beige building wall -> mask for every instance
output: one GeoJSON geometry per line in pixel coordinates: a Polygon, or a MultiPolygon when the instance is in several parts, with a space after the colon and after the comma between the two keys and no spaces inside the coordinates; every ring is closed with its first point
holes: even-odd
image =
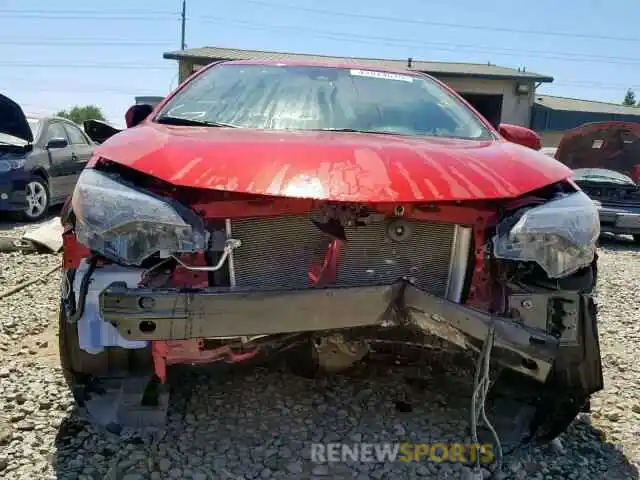
{"type": "Polygon", "coordinates": [[[194,63],[189,61],[184,60],[180,60],[179,63],[179,81],[180,83],[184,81],[194,70],[193,71],[194,66],[194,63]]]}
{"type": "Polygon", "coordinates": [[[459,93],[488,94],[495,94],[503,96],[502,110],[502,122],[509,123],[529,127],[530,123],[531,109],[534,99],[534,85],[530,84],[530,93],[527,95],[518,95],[515,93],[516,85],[516,81],[500,80],[474,79],[470,78],[442,78],[442,80],[459,93]]]}

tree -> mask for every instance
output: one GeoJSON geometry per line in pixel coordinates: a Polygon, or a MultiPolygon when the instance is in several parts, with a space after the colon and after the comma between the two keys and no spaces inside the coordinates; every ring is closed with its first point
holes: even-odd
{"type": "Polygon", "coordinates": [[[94,105],[87,105],[85,106],[75,106],[69,110],[62,110],[57,113],[56,116],[66,118],[79,125],[83,125],[86,120],[97,120],[106,121],[105,117],[100,108],[94,105]]]}
{"type": "Polygon", "coordinates": [[[639,106],[637,105],[636,104],[636,100],[635,93],[632,89],[628,89],[624,98],[622,105],[627,106],[639,106]]]}

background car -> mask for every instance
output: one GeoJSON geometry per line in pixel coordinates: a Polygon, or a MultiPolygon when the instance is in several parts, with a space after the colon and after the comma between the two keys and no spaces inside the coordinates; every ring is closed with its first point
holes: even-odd
{"type": "Polygon", "coordinates": [[[595,122],[583,125],[568,132],[563,136],[555,154],[555,158],[574,170],[574,181],[598,204],[602,231],[617,234],[632,234],[636,242],[640,242],[640,156],[640,124],[623,122],[595,122]]]}
{"type": "Polygon", "coordinates": [[[569,131],[562,137],[555,154],[555,158],[572,169],[593,168],[600,168],[615,171],[632,178],[635,183],[640,182],[640,123],[614,122],[598,122],[588,123],[569,131]]]}
{"type": "Polygon", "coordinates": [[[617,234],[628,234],[633,235],[635,241],[640,244],[640,186],[635,183],[633,179],[623,174],[611,170],[596,168],[586,168],[574,170],[574,181],[598,204],[601,226],[601,231],[617,234]]]}
{"type": "Polygon", "coordinates": [[[26,220],[35,221],[45,216],[50,206],[63,203],[72,192],[79,175],[92,155],[94,144],[78,125],[66,119],[57,117],[27,118],[20,106],[6,96],[0,95],[0,212],[20,212],[26,220]]]}

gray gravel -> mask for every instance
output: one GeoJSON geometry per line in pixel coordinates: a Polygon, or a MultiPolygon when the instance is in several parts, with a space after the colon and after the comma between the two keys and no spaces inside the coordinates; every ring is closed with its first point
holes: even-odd
{"type": "MultiPolygon", "coordinates": [[[[167,432],[153,442],[124,434],[117,437],[85,424],[76,417],[58,365],[56,322],[58,275],[0,302],[0,477],[8,479],[216,479],[269,479],[331,478],[384,479],[419,478],[463,478],[467,471],[462,465],[430,463],[313,465],[309,459],[309,442],[466,441],[470,382],[463,374],[466,367],[437,357],[422,370],[427,388],[413,389],[414,411],[406,413],[397,410],[394,403],[406,388],[400,367],[376,367],[326,379],[307,380],[276,370],[231,371],[188,370],[179,382],[174,379],[167,432]]],[[[506,458],[504,478],[533,479],[637,479],[640,462],[640,375],[638,291],[640,275],[640,249],[629,243],[607,243],[602,249],[598,297],[601,314],[601,340],[606,366],[606,389],[593,402],[593,414],[581,416],[557,445],[514,452],[506,458]]],[[[27,277],[44,271],[60,260],[54,256],[42,255],[0,254],[0,292],[27,277]]]]}

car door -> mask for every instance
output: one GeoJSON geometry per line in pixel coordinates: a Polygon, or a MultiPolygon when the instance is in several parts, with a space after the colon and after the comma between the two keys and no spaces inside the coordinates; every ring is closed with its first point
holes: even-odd
{"type": "Polygon", "coordinates": [[[71,189],[67,192],[71,195],[80,174],[86,165],[92,155],[94,146],[92,142],[80,128],[73,124],[64,122],[64,126],[71,145],[72,151],[73,169],[70,168],[71,172],[69,182],[71,189]]]}
{"type": "Polygon", "coordinates": [[[73,150],[62,122],[53,120],[48,122],[43,138],[43,145],[47,152],[49,159],[49,186],[51,199],[52,203],[58,203],[64,200],[69,191],[72,180],[71,175],[75,169],[73,157],[73,150]],[[58,140],[65,140],[68,144],[63,147],[58,146],[50,147],[50,142],[55,139],[58,140]]]}

